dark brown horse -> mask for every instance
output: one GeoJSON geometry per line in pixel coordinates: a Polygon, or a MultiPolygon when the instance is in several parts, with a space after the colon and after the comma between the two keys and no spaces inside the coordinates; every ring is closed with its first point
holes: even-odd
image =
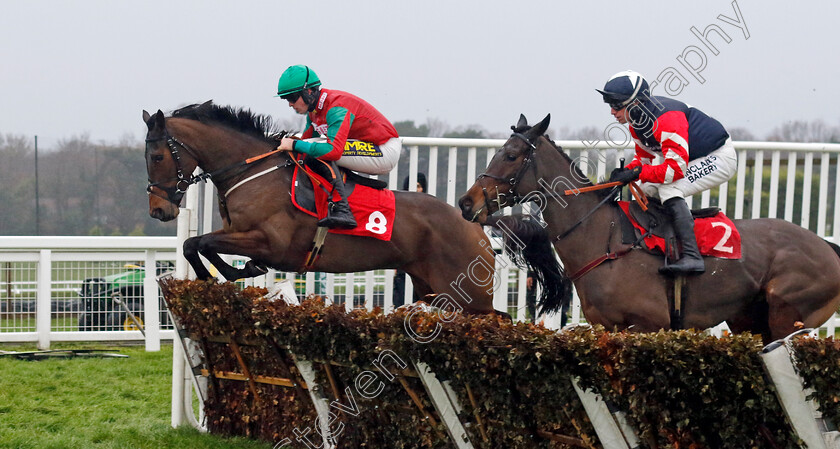
{"type": "MultiPolygon", "coordinates": [[[[810,231],[780,219],[734,220],[742,240],[742,258],[738,260],[706,258],[706,274],[685,277],[684,326],[703,330],[725,320],[733,331],[760,334],[767,343],[796,331],[799,321],[806,327],[818,327],[836,311],[840,301],[840,249],[810,231]]],[[[484,173],[459,201],[464,218],[482,222],[499,208],[513,205],[518,201],[536,201],[542,212],[555,248],[567,272],[575,273],[605,254],[626,249],[617,230],[619,209],[614,201],[604,201],[604,194],[592,193],[564,196],[563,191],[592,185],[567,155],[544,136],[549,120],[549,116],[531,128],[522,117],[513,134],[497,152],[484,173]]],[[[663,258],[640,250],[632,250],[619,259],[606,261],[574,281],[586,320],[610,328],[652,331],[670,327],[670,311],[667,292],[667,277],[658,273],[663,258]]]]}
{"type": "MultiPolygon", "coordinates": [[[[243,161],[274,151],[277,143],[270,119],[244,110],[218,106],[208,103],[181,108],[167,118],[160,110],[154,116],[143,110],[143,118],[148,128],[145,153],[149,182],[149,214],[165,222],[173,219],[179,214],[179,204],[187,187],[200,179],[190,176],[197,166],[209,175],[221,196],[223,229],[188,239],[184,245],[184,254],[201,280],[212,276],[200,259],[199,253],[208,259],[227,280],[263,275],[267,266],[283,271],[296,271],[302,267],[316,231],[316,219],[297,210],[290,200],[290,188],[294,164],[288,153],[280,152],[247,165],[243,161]],[[243,269],[234,268],[222,260],[219,253],[245,256],[251,259],[243,269]],[[279,168],[248,181],[243,181],[273,167],[279,168]]],[[[397,191],[394,229],[390,241],[328,233],[321,256],[311,269],[315,271],[340,273],[399,267],[411,276],[416,293],[421,297],[437,293],[436,306],[473,313],[493,313],[492,295],[495,266],[494,253],[480,225],[462,219],[458,210],[433,196],[421,193],[397,191]]]]}

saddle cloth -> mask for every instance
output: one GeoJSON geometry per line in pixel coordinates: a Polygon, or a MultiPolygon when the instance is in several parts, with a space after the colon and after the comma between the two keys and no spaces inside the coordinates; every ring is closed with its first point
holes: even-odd
{"type": "MultiPolygon", "coordinates": [[[[348,203],[358,225],[352,229],[330,229],[329,233],[371,237],[390,242],[395,215],[395,199],[393,191],[384,188],[386,184],[384,182],[364,177],[342,170],[345,182],[345,189],[348,195],[348,203]]],[[[301,173],[301,166],[296,166],[293,176],[291,196],[293,204],[301,211],[319,219],[326,217],[327,213],[327,203],[331,184],[323,178],[307,169],[308,174],[317,179],[322,185],[314,189],[312,181],[306,173],[301,173]]],[[[337,200],[339,195],[335,194],[333,199],[337,200]]]]}
{"type": "MultiPolygon", "coordinates": [[[[732,221],[724,214],[715,208],[691,212],[694,216],[694,231],[701,255],[727,259],[741,259],[741,241],[740,234],[732,221]]],[[[631,223],[637,237],[644,235],[650,228],[651,232],[644,240],[645,245],[649,251],[656,253],[669,254],[668,241],[673,239],[673,231],[670,218],[658,203],[651,201],[648,212],[642,211],[635,202],[619,201],[618,204],[626,217],[631,223]]]]}

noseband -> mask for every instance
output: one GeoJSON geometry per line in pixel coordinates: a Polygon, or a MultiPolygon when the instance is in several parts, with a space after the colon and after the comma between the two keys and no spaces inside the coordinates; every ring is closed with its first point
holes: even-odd
{"type": "Polygon", "coordinates": [[[179,148],[189,154],[189,147],[185,144],[169,134],[168,130],[164,130],[164,135],[160,137],[144,139],[147,143],[165,140],[176,168],[176,177],[154,183],[150,178],[146,190],[148,194],[160,197],[179,207],[183,197],[188,187],[193,184],[204,181],[210,177],[210,173],[203,173],[186,177],[182,168],[179,148]],[[167,196],[166,198],[154,193],[153,188],[159,189],[165,192],[167,196]],[[161,186],[161,184],[170,182],[176,181],[174,186],[168,187],[161,186]]]}
{"type": "MultiPolygon", "coordinates": [[[[501,209],[510,201],[517,204],[522,198],[517,195],[514,191],[515,187],[521,180],[525,173],[532,163],[536,147],[527,137],[520,133],[514,132],[511,136],[523,140],[528,146],[528,148],[521,165],[518,171],[510,178],[492,175],[484,172],[477,176],[476,182],[482,187],[482,192],[485,199],[485,205],[494,202],[497,204],[497,210],[501,209]],[[497,185],[495,188],[495,199],[490,200],[487,189],[480,181],[484,178],[489,178],[509,185],[508,192],[500,192],[497,185]]],[[[481,211],[481,209],[476,212],[476,217],[481,211]]]]}

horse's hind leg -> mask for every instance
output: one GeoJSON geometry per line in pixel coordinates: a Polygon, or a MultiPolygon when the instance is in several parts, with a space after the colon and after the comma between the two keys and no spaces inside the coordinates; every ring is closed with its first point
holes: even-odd
{"type": "Polygon", "coordinates": [[[810,279],[808,283],[786,284],[778,281],[773,288],[768,289],[767,296],[768,309],[767,318],[767,324],[769,328],[769,339],[765,337],[765,344],[784,337],[802,328],[816,328],[823,324],[836,310],[840,288],[840,280],[821,280],[815,277],[810,279]]]}

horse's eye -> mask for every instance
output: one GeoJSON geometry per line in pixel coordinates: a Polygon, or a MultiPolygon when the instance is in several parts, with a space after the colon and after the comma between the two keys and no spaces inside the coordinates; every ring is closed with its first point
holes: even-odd
{"type": "Polygon", "coordinates": [[[163,161],[164,158],[163,155],[153,155],[151,158],[153,162],[159,163],[159,162],[163,161]]]}
{"type": "Polygon", "coordinates": [[[509,161],[514,161],[517,159],[517,155],[512,153],[508,153],[507,155],[506,153],[506,159],[509,161]]]}

